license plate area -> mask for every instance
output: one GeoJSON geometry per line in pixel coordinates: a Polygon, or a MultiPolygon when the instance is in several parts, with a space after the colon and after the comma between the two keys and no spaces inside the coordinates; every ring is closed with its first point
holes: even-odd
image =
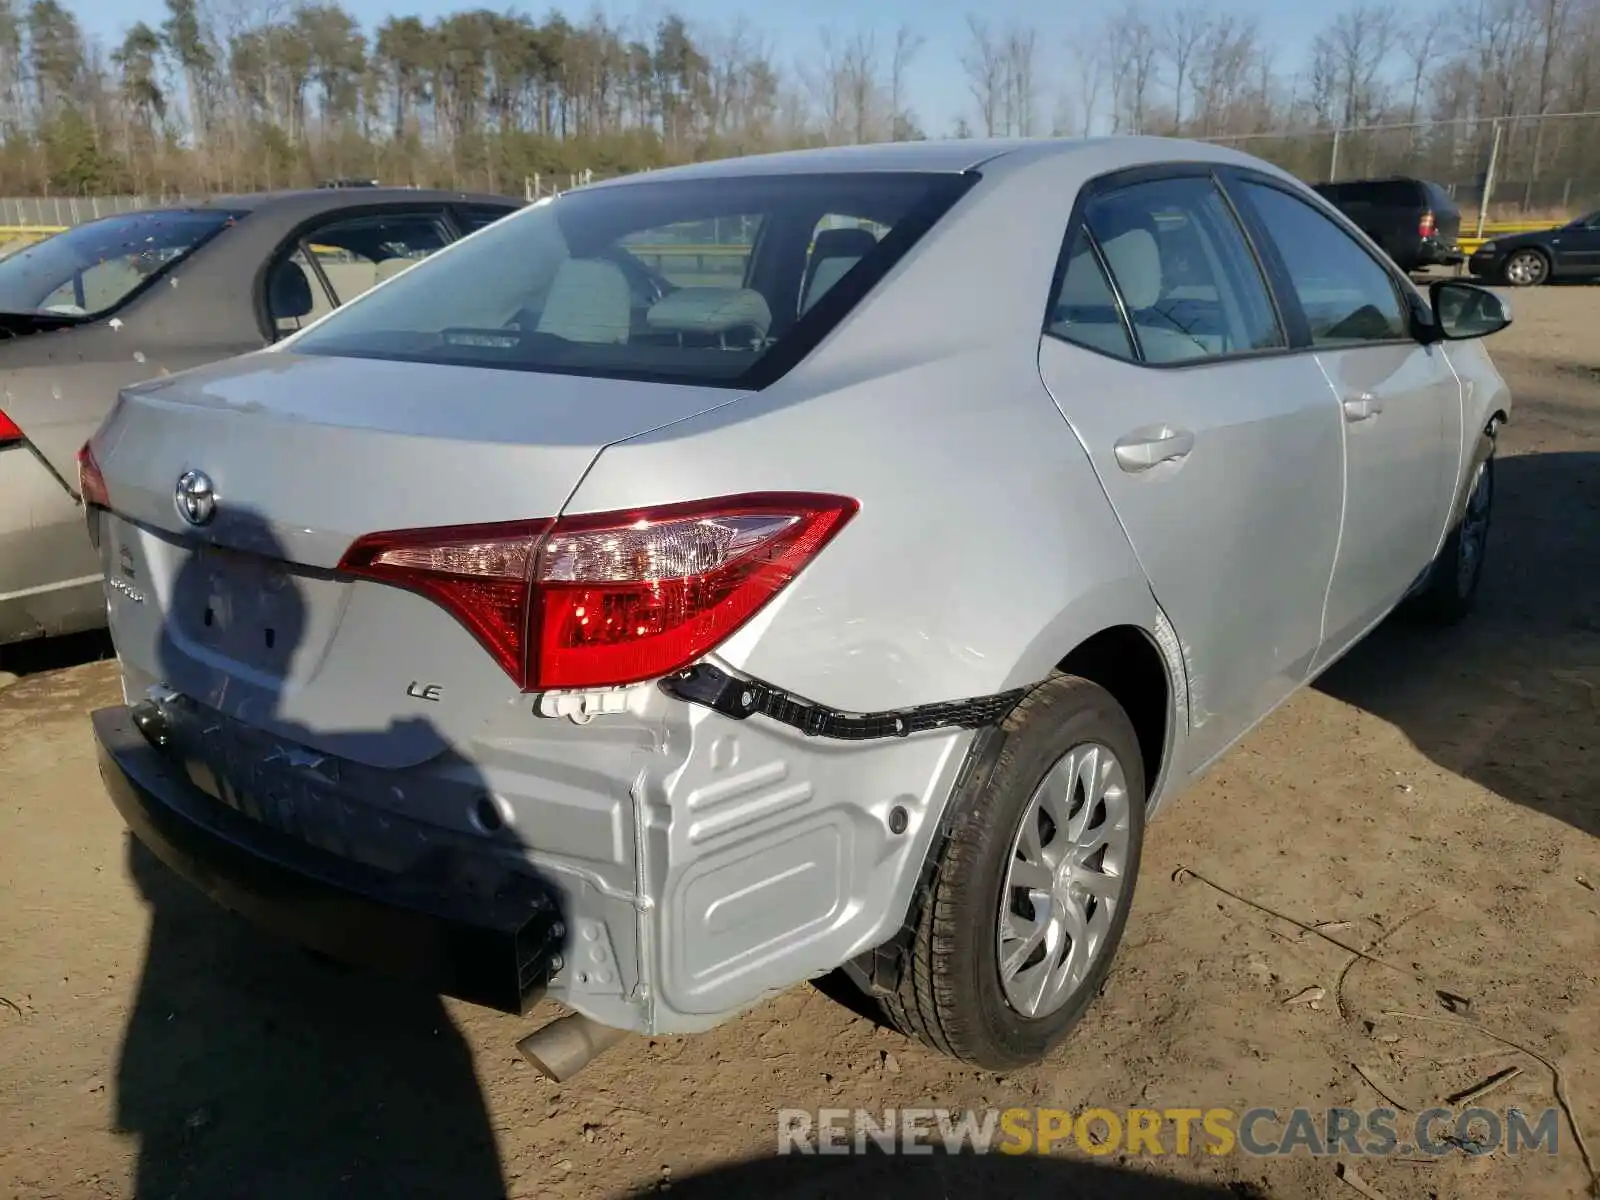
{"type": "Polygon", "coordinates": [[[205,544],[194,549],[181,573],[174,598],[174,613],[185,636],[193,643],[236,662],[282,675],[304,637],[306,606],[296,579],[282,562],[250,553],[205,544]]]}

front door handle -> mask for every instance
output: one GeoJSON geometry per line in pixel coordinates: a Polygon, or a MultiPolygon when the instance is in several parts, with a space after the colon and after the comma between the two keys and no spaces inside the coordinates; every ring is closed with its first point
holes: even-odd
{"type": "Polygon", "coordinates": [[[1187,430],[1163,426],[1156,430],[1140,430],[1125,435],[1115,443],[1114,450],[1119,467],[1128,472],[1142,472],[1165,462],[1179,460],[1188,455],[1193,448],[1195,440],[1193,433],[1187,430]]]}
{"type": "Polygon", "coordinates": [[[1345,399],[1342,404],[1346,420],[1353,423],[1368,420],[1382,412],[1382,405],[1371,393],[1363,393],[1358,396],[1345,399]]]}

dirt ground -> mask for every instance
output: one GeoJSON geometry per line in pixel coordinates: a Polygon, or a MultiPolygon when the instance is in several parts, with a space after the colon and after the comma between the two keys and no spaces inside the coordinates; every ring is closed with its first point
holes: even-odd
{"type": "Polygon", "coordinates": [[[513,1049],[528,1025],[323,966],[211,907],[130,846],[97,781],[85,712],[117,697],[111,663],[85,660],[81,645],[32,652],[0,700],[0,1192],[36,1198],[613,1197],[669,1190],[681,1196],[1017,1196],[1550,1197],[1582,1194],[1589,1178],[1569,1123],[1561,1123],[1558,1156],[1460,1153],[1419,1160],[1270,1158],[1229,1155],[987,1157],[774,1158],[778,1108],[988,1107],[1428,1107],[1511,1066],[1522,1071],[1482,1103],[1535,1116],[1555,1103],[1553,1064],[1576,1120],[1600,1154],[1600,370],[1600,288],[1553,288],[1514,296],[1518,322],[1492,345],[1517,399],[1502,445],[1497,506],[1480,614],[1445,634],[1391,623],[1263,726],[1152,826],[1130,930],[1107,989],[1072,1041],[1041,1067],[1000,1077],[951,1064],[803,985],[707,1036],[624,1042],[566,1087],[542,1081],[513,1049]],[[1358,946],[1379,945],[1362,961],[1291,922],[1358,946]],[[1471,1002],[1452,1016],[1437,991],[1471,1002]]]}

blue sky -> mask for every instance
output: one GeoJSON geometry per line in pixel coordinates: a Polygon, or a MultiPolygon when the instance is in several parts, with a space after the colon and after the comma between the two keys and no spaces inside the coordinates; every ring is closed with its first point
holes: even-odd
{"type": "MultiPolygon", "coordinates": [[[[1044,0],[881,0],[867,5],[857,0],[799,0],[762,9],[732,0],[685,0],[672,6],[692,22],[727,28],[741,12],[766,36],[787,72],[816,47],[819,29],[827,25],[846,37],[863,28],[873,32],[885,60],[899,24],[910,24],[926,39],[909,73],[909,101],[928,134],[945,135],[963,114],[972,119],[973,105],[958,61],[967,42],[966,13],[975,11],[997,29],[1014,19],[1039,29],[1039,111],[1047,133],[1059,91],[1076,91],[1076,74],[1066,49],[1068,38],[1092,27],[1117,0],[1090,0],[1069,6],[1044,0]]],[[[1280,76],[1299,66],[1315,30],[1332,16],[1332,9],[1313,4],[1271,4],[1269,0],[1216,0],[1215,7],[1258,17],[1265,42],[1273,47],[1280,76]]],[[[162,0],[67,0],[88,31],[110,45],[136,20],[159,21],[164,14],[162,0]]],[[[414,13],[429,18],[464,7],[516,8],[541,16],[552,5],[491,0],[484,4],[426,0],[398,4],[393,0],[345,0],[345,7],[370,27],[393,13],[414,13]]],[[[554,5],[579,22],[598,7],[612,19],[650,21],[670,6],[659,0],[607,0],[599,5],[583,0],[578,4],[554,5]]],[[[1171,0],[1144,0],[1150,13],[1159,13],[1171,0]]],[[[249,5],[253,0],[213,0],[218,5],[249,5]]],[[[1399,7],[1410,8],[1417,0],[1401,0],[1399,7]]]]}

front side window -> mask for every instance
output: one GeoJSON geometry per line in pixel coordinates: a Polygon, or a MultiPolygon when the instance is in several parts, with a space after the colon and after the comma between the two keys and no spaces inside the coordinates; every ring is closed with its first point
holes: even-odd
{"type": "Polygon", "coordinates": [[[1278,188],[1247,181],[1240,188],[1262,222],[1282,258],[1296,294],[1308,320],[1313,344],[1320,347],[1339,347],[1407,338],[1407,324],[1392,278],[1380,264],[1336,224],[1307,203],[1278,188]]]}
{"type": "Polygon", "coordinates": [[[1100,247],[1126,311],[1141,359],[1155,365],[1281,348],[1286,344],[1266,285],[1245,238],[1223,196],[1209,177],[1186,176],[1131,185],[1094,197],[1085,208],[1085,223],[1100,247]]]}
{"type": "Polygon", "coordinates": [[[293,343],[296,352],[452,363],[608,377],[732,385],[758,378],[757,367],[790,339],[801,348],[843,317],[851,304],[833,284],[829,303],[803,307],[802,293],[819,222],[827,213],[849,213],[891,233],[905,228],[909,235],[865,245],[851,295],[859,296],[969,185],[972,177],[950,174],[785,175],[629,183],[580,190],[532,205],[406,272],[404,277],[337,312],[293,343]]]}
{"type": "Polygon", "coordinates": [[[196,209],[127,213],[91,222],[55,235],[0,260],[0,311],[15,313],[47,312],[72,317],[93,318],[111,311],[157,275],[165,271],[245,214],[216,209],[196,209]]]}

